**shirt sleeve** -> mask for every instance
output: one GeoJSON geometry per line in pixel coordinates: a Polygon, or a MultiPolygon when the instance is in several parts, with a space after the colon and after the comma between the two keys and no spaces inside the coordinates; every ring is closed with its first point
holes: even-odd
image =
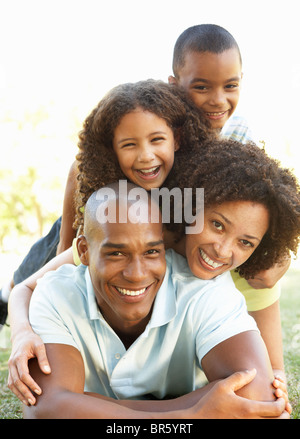
{"type": "Polygon", "coordinates": [[[49,273],[39,280],[31,299],[29,311],[29,317],[30,323],[35,333],[41,337],[44,343],[54,343],[71,345],[78,349],[77,344],[64,323],[63,319],[64,299],[64,295],[66,292],[66,287],[65,283],[66,279],[62,276],[60,281],[53,273],[49,273]]]}
{"type": "Polygon", "coordinates": [[[242,278],[237,272],[231,270],[231,275],[237,289],[242,293],[245,298],[247,306],[248,311],[257,311],[261,310],[270,306],[277,301],[280,297],[281,293],[280,282],[278,282],[273,288],[257,289],[252,288],[248,283],[246,279],[242,278]]]}
{"type": "Polygon", "coordinates": [[[248,314],[244,298],[235,287],[229,273],[228,280],[216,283],[215,287],[209,287],[200,300],[194,308],[194,326],[196,328],[196,344],[197,354],[200,364],[203,357],[213,348],[218,344],[229,338],[246,331],[259,331],[254,319],[248,314]]]}

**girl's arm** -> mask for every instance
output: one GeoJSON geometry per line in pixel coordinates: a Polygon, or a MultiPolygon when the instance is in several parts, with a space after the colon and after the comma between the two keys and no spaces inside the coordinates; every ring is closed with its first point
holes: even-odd
{"type": "Polygon", "coordinates": [[[73,228],[73,224],[75,219],[76,210],[75,212],[74,198],[76,191],[77,185],[78,164],[76,160],[72,165],[69,172],[64,195],[63,210],[61,226],[60,233],[60,240],[57,249],[57,254],[61,253],[67,249],[72,245],[72,240],[76,237],[76,232],[73,228]]]}
{"type": "Polygon", "coordinates": [[[29,359],[36,357],[41,369],[44,373],[49,374],[51,370],[46,354],[44,345],[39,336],[34,333],[29,322],[29,305],[32,293],[38,280],[48,271],[55,270],[62,265],[68,263],[74,263],[72,247],[54,258],[38,271],[12,289],[9,300],[9,313],[11,332],[12,349],[9,361],[9,371],[8,386],[16,395],[20,400],[35,400],[29,389],[40,395],[41,390],[37,383],[29,376],[28,363],[29,359]]]}

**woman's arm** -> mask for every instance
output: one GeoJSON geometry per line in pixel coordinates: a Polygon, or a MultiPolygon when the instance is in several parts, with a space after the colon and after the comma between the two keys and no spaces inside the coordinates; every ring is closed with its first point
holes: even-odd
{"type": "Polygon", "coordinates": [[[72,165],[69,172],[64,195],[63,209],[61,226],[60,233],[60,240],[57,249],[57,254],[61,253],[67,249],[72,245],[72,242],[76,235],[76,232],[73,228],[73,224],[75,219],[76,209],[75,211],[74,197],[76,192],[77,186],[77,177],[78,171],[77,160],[72,165]]]}
{"type": "Polygon", "coordinates": [[[72,247],[50,261],[38,271],[12,289],[9,300],[9,313],[11,332],[12,349],[9,361],[9,371],[8,386],[16,395],[20,400],[35,400],[31,391],[37,394],[41,394],[41,387],[29,376],[28,364],[28,360],[32,358],[37,357],[41,370],[46,374],[50,373],[50,366],[46,354],[44,345],[40,337],[35,334],[30,326],[28,313],[31,296],[38,280],[47,272],[56,269],[62,265],[68,263],[73,263],[73,256],[72,247]]]}
{"type": "Polygon", "coordinates": [[[280,308],[279,299],[275,303],[268,307],[258,311],[248,312],[256,321],[258,327],[260,331],[267,348],[271,363],[273,369],[275,374],[277,373],[281,374],[283,379],[285,378],[284,371],[283,349],[282,344],[281,322],[280,313],[280,308]]]}

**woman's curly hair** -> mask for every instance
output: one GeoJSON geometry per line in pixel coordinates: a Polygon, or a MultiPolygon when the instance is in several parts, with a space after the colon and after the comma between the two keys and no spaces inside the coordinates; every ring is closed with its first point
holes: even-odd
{"type": "MultiPolygon", "coordinates": [[[[231,140],[223,140],[219,139],[205,142],[201,145],[201,149],[186,153],[184,166],[175,159],[173,167],[165,183],[169,190],[175,187],[184,188],[192,188],[194,195],[196,188],[204,188],[204,208],[229,201],[250,201],[263,204],[269,210],[270,222],[269,227],[260,244],[246,262],[236,269],[241,276],[247,279],[253,278],[260,270],[268,269],[278,262],[280,263],[291,251],[296,254],[299,243],[300,229],[300,205],[299,184],[291,171],[280,166],[278,161],[268,156],[265,152],[253,143],[244,144],[231,140]]],[[[176,224],[171,222],[165,227],[173,231],[179,240],[184,234],[185,224],[176,224]]],[[[176,207],[172,206],[171,214],[176,207]]],[[[195,209],[195,195],[193,201],[195,209]]]]}
{"type": "Polygon", "coordinates": [[[174,154],[184,159],[186,151],[191,148],[199,147],[201,142],[214,135],[207,120],[191,100],[185,91],[178,86],[169,84],[162,81],[149,79],[135,83],[126,83],[113,88],[99,103],[86,119],[83,126],[83,130],[79,133],[79,152],[76,157],[79,171],[78,178],[79,186],[75,201],[77,216],[74,226],[76,228],[83,222],[82,209],[92,193],[105,185],[121,179],[127,179],[121,170],[113,149],[113,143],[114,133],[123,116],[139,108],[153,113],[166,121],[167,125],[173,130],[174,136],[181,149],[174,154]]]}

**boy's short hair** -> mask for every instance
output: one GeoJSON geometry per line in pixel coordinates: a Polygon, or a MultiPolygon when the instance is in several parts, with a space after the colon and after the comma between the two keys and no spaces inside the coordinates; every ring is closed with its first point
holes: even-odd
{"type": "Polygon", "coordinates": [[[193,26],[185,30],[178,38],[174,46],[173,59],[173,72],[175,77],[179,77],[179,69],[183,67],[185,62],[185,57],[187,52],[210,52],[218,54],[230,49],[236,48],[238,52],[241,64],[242,64],[242,59],[238,44],[232,35],[225,29],[220,26],[212,24],[202,24],[193,26]]]}

